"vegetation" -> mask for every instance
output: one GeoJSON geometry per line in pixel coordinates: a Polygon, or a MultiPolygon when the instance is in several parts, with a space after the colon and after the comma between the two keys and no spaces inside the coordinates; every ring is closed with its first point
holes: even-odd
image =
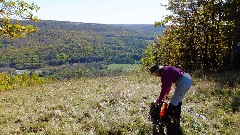
{"type": "MultiPolygon", "coordinates": [[[[6,74],[10,80],[15,80],[15,76],[16,78],[22,74],[27,77],[32,78],[33,74],[46,81],[51,80],[63,80],[75,78],[90,77],[109,76],[113,76],[123,74],[128,72],[129,71],[142,68],[140,64],[112,64],[108,65],[104,63],[98,62],[94,62],[90,63],[80,63],[70,64],[58,66],[47,66],[43,68],[38,69],[22,70],[18,70],[6,68],[0,69],[0,72],[3,72],[4,76],[2,76],[3,80],[4,80],[6,74]],[[17,76],[14,75],[16,74],[17,76]]],[[[5,85],[7,88],[8,80],[6,80],[2,83],[3,89],[9,89],[4,87],[5,85]]],[[[15,82],[10,83],[13,84],[17,82],[15,82]]],[[[1,74],[0,77],[1,79],[1,74]]],[[[11,86],[10,89],[12,88],[11,86]]]]}
{"type": "MultiPolygon", "coordinates": [[[[110,77],[90,77],[50,83],[37,86],[25,87],[10,91],[1,92],[0,97],[1,100],[0,105],[0,133],[5,134],[96,134],[152,134],[153,128],[148,116],[150,103],[156,99],[159,93],[159,80],[141,72],[134,72],[123,75],[110,77]]],[[[181,122],[181,127],[186,135],[216,134],[237,134],[240,132],[239,128],[240,120],[239,114],[240,104],[240,85],[236,82],[237,78],[239,83],[239,74],[228,74],[224,73],[210,75],[209,72],[207,77],[202,74],[192,75],[195,82],[187,94],[183,103],[183,108],[187,108],[206,116],[207,119],[205,120],[192,114],[185,109],[183,111],[181,122]]]]}
{"type": "Polygon", "coordinates": [[[33,73],[20,75],[10,75],[7,73],[0,73],[0,91],[5,90],[10,90],[15,89],[26,86],[32,86],[42,84],[48,82],[50,82],[51,79],[49,78],[50,79],[44,78],[40,78],[37,74],[33,73]]]}
{"type": "Polygon", "coordinates": [[[113,70],[117,69],[130,70],[140,69],[141,68],[141,64],[112,64],[107,66],[109,67],[106,69],[112,69],[113,70]]]}
{"type": "Polygon", "coordinates": [[[66,65],[56,66],[54,67],[50,66],[39,69],[38,70],[42,72],[38,74],[40,75],[38,76],[44,77],[48,77],[54,79],[61,80],[74,78],[78,78],[94,76],[94,77],[105,76],[113,76],[125,73],[127,72],[126,68],[128,68],[132,69],[136,67],[136,64],[130,65],[132,64],[114,64],[107,66],[103,63],[99,63],[93,62],[92,63],[82,64],[83,63],[78,63],[71,65],[66,65]]]}
{"type": "Polygon", "coordinates": [[[159,36],[157,43],[150,44],[146,51],[146,57],[142,59],[145,66],[147,66],[153,63],[157,63],[163,65],[178,65],[182,67],[190,69],[221,70],[229,68],[233,69],[237,69],[240,64],[238,47],[237,44],[239,39],[239,35],[235,35],[239,29],[238,24],[240,24],[239,17],[239,1],[233,0],[219,0],[187,0],[169,0],[169,4],[165,6],[168,10],[172,11],[172,14],[166,16],[165,19],[159,22],[156,22],[156,26],[160,26],[167,23],[171,23],[170,27],[165,31],[163,36],[159,36]]]}
{"type": "Polygon", "coordinates": [[[0,3],[0,27],[0,37],[4,36],[5,37],[16,38],[20,38],[25,37],[29,34],[37,31],[37,27],[34,26],[29,24],[25,25],[23,25],[18,21],[16,20],[30,20],[35,22],[39,21],[37,17],[33,15],[33,13],[38,11],[39,9],[39,7],[33,3],[31,4],[24,2],[26,1],[20,0],[14,0],[16,1],[8,0],[1,0],[0,3]]]}
{"type": "MultiPolygon", "coordinates": [[[[9,34],[7,38],[3,36],[0,40],[2,45],[0,51],[0,66],[3,70],[11,68],[16,69],[30,69],[29,74],[18,75],[4,73],[0,73],[0,134],[153,134],[154,127],[149,119],[150,104],[159,96],[159,80],[144,72],[136,70],[139,66],[139,62],[148,43],[153,43],[147,48],[143,62],[145,67],[153,63],[164,65],[175,65],[190,69],[204,69],[197,72],[191,73],[194,83],[184,99],[181,123],[182,134],[236,134],[240,133],[239,125],[240,121],[239,113],[240,109],[240,74],[236,72],[211,73],[205,69],[215,69],[217,70],[226,69],[232,62],[236,68],[237,53],[236,44],[238,40],[237,30],[239,21],[237,16],[239,5],[239,1],[218,1],[170,0],[167,8],[173,11],[173,15],[168,16],[161,22],[155,24],[160,25],[171,20],[172,24],[163,34],[158,36],[156,42],[154,42],[156,35],[161,34],[165,27],[153,30],[151,25],[112,25],[49,21],[42,21],[38,23],[23,20],[15,24],[10,24],[11,14],[20,17],[26,17],[31,20],[36,20],[31,11],[39,8],[35,5],[30,5],[22,1],[9,2],[1,1],[2,7],[0,11],[3,19],[1,35],[9,34]],[[23,39],[9,39],[9,37],[22,37],[37,30],[32,26],[39,27],[39,31],[23,39]],[[189,110],[204,115],[206,120],[189,112],[189,110]],[[49,83],[48,79],[41,77],[47,77],[62,80],[49,83]]],[[[167,126],[166,131],[175,131],[176,127],[167,126]]]]}
{"type": "Polygon", "coordinates": [[[37,23],[32,23],[28,21],[22,21],[23,24],[30,24],[39,27],[39,31],[23,39],[17,39],[13,40],[6,38],[0,39],[2,45],[2,49],[0,49],[0,67],[9,67],[17,69],[34,69],[43,68],[47,66],[57,66],[78,63],[91,63],[93,62],[109,64],[132,64],[139,63],[140,59],[144,55],[144,51],[149,43],[154,42],[155,37],[165,29],[164,27],[160,27],[156,30],[153,25],[111,25],[99,24],[77,23],[71,22],[49,21],[43,21],[43,20],[37,23]]]}

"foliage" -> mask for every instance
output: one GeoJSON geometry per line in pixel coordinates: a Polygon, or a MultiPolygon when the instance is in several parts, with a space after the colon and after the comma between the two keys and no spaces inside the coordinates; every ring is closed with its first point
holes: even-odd
{"type": "Polygon", "coordinates": [[[153,25],[137,25],[138,27],[134,25],[111,25],[99,24],[77,23],[72,22],[50,21],[42,21],[38,23],[31,23],[28,21],[22,21],[23,24],[31,24],[39,27],[39,31],[23,39],[12,40],[4,38],[0,39],[3,48],[0,51],[0,67],[10,67],[18,69],[33,69],[42,68],[46,66],[55,66],[78,63],[104,62],[108,64],[131,64],[138,63],[143,55],[144,51],[149,43],[153,41],[157,34],[163,30],[164,28],[155,29],[153,25]],[[151,32],[154,28],[155,32],[151,32]]]}
{"type": "Polygon", "coordinates": [[[7,1],[9,0],[1,0],[0,3],[0,37],[5,36],[13,38],[19,38],[24,37],[29,34],[37,31],[37,27],[35,27],[31,25],[22,25],[19,21],[15,21],[20,19],[27,20],[31,20],[35,22],[39,21],[37,17],[33,15],[33,12],[36,11],[36,13],[39,9],[39,7],[33,3],[31,4],[24,2],[26,1],[21,0],[11,1],[13,0],[7,1]]]}
{"type": "Polygon", "coordinates": [[[70,65],[71,64],[66,65],[56,66],[55,67],[49,66],[39,69],[37,69],[41,71],[42,72],[38,75],[45,78],[50,78],[58,80],[63,80],[76,78],[91,77],[111,76],[114,76],[124,74],[137,68],[138,67],[140,67],[140,65],[136,64],[116,64],[106,65],[105,63],[97,62],[93,62],[91,63],[77,63],[70,65]]]}
{"type": "Polygon", "coordinates": [[[230,6],[226,6],[232,2],[228,1],[223,1],[213,0],[209,1],[203,0],[169,0],[169,4],[167,6],[168,10],[172,11],[172,15],[167,15],[164,20],[160,22],[156,22],[156,26],[162,25],[166,23],[171,23],[170,27],[164,32],[164,36],[159,36],[157,43],[149,45],[146,51],[146,57],[142,59],[145,66],[147,66],[152,63],[158,63],[162,65],[175,65],[190,69],[208,69],[219,70],[226,69],[228,66],[233,45],[235,30],[236,30],[235,15],[229,12],[230,6]]]}
{"type": "Polygon", "coordinates": [[[5,90],[10,90],[18,88],[24,86],[32,86],[44,83],[45,82],[50,81],[50,80],[46,78],[44,79],[39,77],[37,74],[33,73],[30,75],[25,74],[21,75],[10,75],[7,73],[0,73],[0,91],[5,90]]]}

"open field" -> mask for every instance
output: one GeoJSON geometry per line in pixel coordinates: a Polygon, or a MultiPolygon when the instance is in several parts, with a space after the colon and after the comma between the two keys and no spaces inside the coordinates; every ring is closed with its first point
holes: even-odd
{"type": "Polygon", "coordinates": [[[140,69],[141,68],[141,64],[112,64],[108,65],[108,68],[106,69],[112,69],[113,70],[120,69],[127,70],[131,70],[140,69]]]}
{"type": "MultiPolygon", "coordinates": [[[[26,134],[30,133],[35,134],[77,134],[81,135],[98,134],[129,134],[133,135],[138,134],[152,134],[153,127],[148,117],[150,103],[157,98],[159,91],[159,79],[148,75],[137,72],[133,72],[125,75],[109,77],[85,78],[39,85],[40,86],[24,87],[10,91],[2,91],[0,94],[0,134],[6,135],[11,134],[26,134]]],[[[218,81],[210,77],[198,76],[193,76],[194,81],[192,87],[187,94],[183,103],[183,107],[188,108],[207,117],[206,120],[196,116],[183,109],[181,123],[181,127],[186,135],[217,134],[225,134],[238,135],[240,131],[239,127],[240,123],[239,107],[240,103],[240,87],[239,83],[234,83],[234,86],[230,86],[231,81],[236,78],[227,78],[222,76],[218,81]],[[226,79],[230,81],[229,83],[226,83],[226,79]]]]}

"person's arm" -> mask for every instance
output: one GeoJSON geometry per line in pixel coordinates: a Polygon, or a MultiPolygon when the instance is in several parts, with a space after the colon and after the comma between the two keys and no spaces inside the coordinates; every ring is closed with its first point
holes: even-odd
{"type": "Polygon", "coordinates": [[[161,103],[164,102],[164,101],[166,97],[169,93],[171,89],[172,83],[169,79],[163,78],[162,77],[162,82],[160,95],[158,99],[157,98],[157,103],[161,103]]]}

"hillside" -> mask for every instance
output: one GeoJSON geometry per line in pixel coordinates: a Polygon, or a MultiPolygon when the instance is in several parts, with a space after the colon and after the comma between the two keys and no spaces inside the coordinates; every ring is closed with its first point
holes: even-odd
{"type": "Polygon", "coordinates": [[[31,24],[38,27],[39,31],[22,39],[17,39],[11,40],[4,37],[0,39],[1,46],[0,53],[0,67],[7,67],[19,69],[36,69],[48,66],[57,66],[76,63],[87,63],[98,62],[110,64],[115,63],[119,64],[128,63],[126,64],[135,63],[139,63],[139,61],[144,54],[145,49],[150,43],[154,42],[156,36],[162,33],[165,28],[160,26],[156,28],[152,25],[114,25],[74,22],[69,22],[41,20],[39,23],[34,23],[26,21],[22,21],[21,23],[31,24]]]}
{"type": "MultiPolygon", "coordinates": [[[[40,86],[26,87],[11,91],[5,91],[0,93],[0,134],[25,134],[29,133],[44,134],[122,134],[152,134],[153,130],[153,126],[148,118],[149,108],[151,102],[156,99],[159,93],[159,80],[144,73],[137,72],[133,72],[125,75],[110,77],[84,78],[76,80],[71,80],[46,84],[40,86]]],[[[236,135],[240,133],[239,125],[240,123],[239,106],[240,84],[235,82],[237,78],[239,82],[239,75],[214,74],[207,77],[202,75],[192,75],[193,79],[193,85],[185,98],[183,106],[183,112],[181,122],[181,128],[184,133],[188,135],[217,134],[232,134],[236,135]],[[206,120],[189,112],[188,109],[206,116],[206,120]]],[[[176,127],[172,126],[166,131],[174,131],[176,127]]]]}

